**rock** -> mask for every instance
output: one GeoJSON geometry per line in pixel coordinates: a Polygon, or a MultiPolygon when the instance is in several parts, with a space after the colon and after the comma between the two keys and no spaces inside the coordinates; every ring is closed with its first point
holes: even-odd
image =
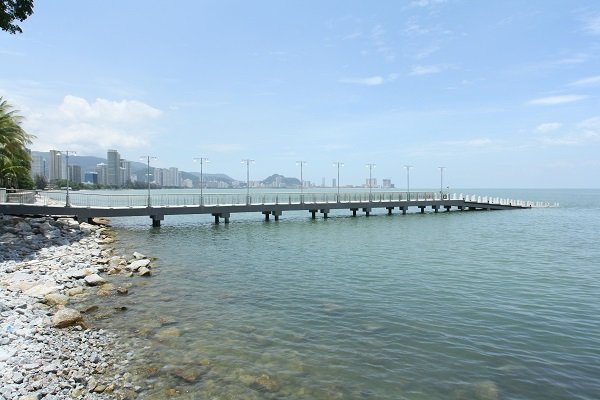
{"type": "Polygon", "coordinates": [[[133,257],[136,259],[143,259],[147,257],[143,254],[136,251],[136,252],[133,253],[133,257]]]}
{"type": "Polygon", "coordinates": [[[115,286],[109,283],[100,286],[96,293],[98,296],[107,296],[112,295],[115,288],[115,286]]]}
{"type": "Polygon", "coordinates": [[[498,386],[494,382],[489,380],[485,380],[477,383],[474,388],[475,398],[479,400],[497,400],[500,398],[498,386]]]}
{"type": "Polygon", "coordinates": [[[52,306],[63,305],[67,304],[69,301],[69,297],[58,293],[50,293],[46,295],[45,295],[43,300],[45,304],[52,306]]]}
{"type": "Polygon", "coordinates": [[[53,281],[49,281],[41,283],[31,287],[23,293],[29,296],[39,298],[44,298],[44,296],[50,293],[56,292],[61,288],[53,281]]]}
{"type": "Polygon", "coordinates": [[[259,390],[261,390],[269,392],[275,392],[279,391],[280,387],[278,383],[269,376],[263,373],[260,377],[256,378],[253,385],[251,385],[255,387],[259,390]]]}
{"type": "Polygon", "coordinates": [[[116,292],[117,290],[117,294],[122,295],[127,295],[128,293],[128,289],[129,288],[120,286],[121,287],[117,287],[116,292]]]}
{"type": "Polygon", "coordinates": [[[97,286],[106,283],[106,280],[101,277],[97,274],[93,274],[86,276],[85,279],[84,279],[88,285],[93,286],[97,286]]]}
{"type": "Polygon", "coordinates": [[[60,308],[55,314],[52,318],[52,325],[58,328],[63,328],[82,322],[82,318],[80,312],[76,310],[68,308],[60,308]]]}
{"type": "Polygon", "coordinates": [[[68,290],[67,293],[70,296],[74,296],[83,294],[84,290],[83,287],[76,287],[68,290]]]}
{"type": "Polygon", "coordinates": [[[183,380],[188,383],[193,383],[198,381],[201,377],[207,373],[207,367],[201,367],[187,366],[184,368],[178,368],[173,371],[173,375],[183,380]]]}
{"type": "Polygon", "coordinates": [[[168,327],[170,328],[165,328],[158,331],[154,336],[156,339],[161,340],[171,339],[172,338],[179,337],[181,334],[180,330],[175,327],[168,327]]]}
{"type": "Polygon", "coordinates": [[[127,265],[126,269],[133,271],[137,271],[141,268],[144,267],[148,267],[149,263],[150,265],[150,260],[148,259],[138,259],[127,265]]]}
{"type": "Polygon", "coordinates": [[[141,276],[150,276],[151,274],[151,270],[145,267],[141,267],[138,271],[138,275],[141,276]]]}

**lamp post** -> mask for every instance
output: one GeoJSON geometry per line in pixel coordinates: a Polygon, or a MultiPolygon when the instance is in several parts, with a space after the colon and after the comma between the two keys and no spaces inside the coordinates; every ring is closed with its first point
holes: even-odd
{"type": "Polygon", "coordinates": [[[413,166],[411,165],[404,165],[405,170],[406,168],[407,174],[407,201],[411,200],[410,199],[410,175],[409,173],[411,168],[413,168],[413,166]]]}
{"type": "Polygon", "coordinates": [[[372,201],[372,170],[376,165],[372,163],[369,163],[365,166],[369,168],[369,201],[372,201]]]}
{"type": "Polygon", "coordinates": [[[150,184],[150,160],[156,160],[159,158],[158,157],[147,155],[142,155],[144,156],[140,156],[140,160],[146,160],[147,162],[147,207],[151,207],[151,203],[150,184]]]}
{"type": "Polygon", "coordinates": [[[440,199],[443,199],[443,174],[445,167],[441,166],[443,167],[438,167],[440,171],[440,199]]]}
{"type": "Polygon", "coordinates": [[[205,162],[209,162],[208,158],[202,157],[197,157],[192,159],[195,162],[200,162],[200,206],[203,206],[203,163],[205,162]]]}
{"type": "Polygon", "coordinates": [[[339,162],[334,162],[333,165],[337,167],[337,182],[336,180],[337,186],[337,202],[340,202],[340,167],[343,167],[344,165],[343,163],[338,161],[339,162]]]}
{"type": "Polygon", "coordinates": [[[64,153],[66,157],[66,192],[65,207],[69,207],[71,206],[70,202],[69,193],[69,154],[76,154],[76,152],[71,150],[64,150],[58,153],[59,154],[64,153]]]}
{"type": "Polygon", "coordinates": [[[305,165],[308,163],[305,161],[300,160],[295,163],[300,166],[301,179],[300,192],[301,190],[300,203],[302,204],[304,203],[303,188],[303,165],[305,165]]]}
{"type": "Polygon", "coordinates": [[[247,195],[246,204],[249,205],[250,205],[250,200],[249,187],[250,189],[249,182],[249,168],[250,164],[254,163],[255,161],[251,159],[244,159],[240,162],[243,164],[246,164],[247,170],[247,195]]]}

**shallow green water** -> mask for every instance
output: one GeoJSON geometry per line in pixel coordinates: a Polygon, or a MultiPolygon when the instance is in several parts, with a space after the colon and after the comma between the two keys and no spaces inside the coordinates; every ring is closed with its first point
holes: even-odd
{"type": "Polygon", "coordinates": [[[561,208],[481,212],[461,212],[396,215],[349,216],[349,211],[335,212],[329,220],[311,220],[307,213],[285,213],[279,222],[263,222],[261,215],[232,215],[232,224],[215,226],[207,216],[167,217],[160,229],[150,228],[148,218],[115,220],[118,247],[129,253],[135,250],[157,257],[154,277],[133,288],[130,295],[118,301],[129,309],[99,323],[119,331],[132,343],[133,368],[147,389],[141,394],[146,398],[164,398],[169,389],[177,389],[183,398],[356,399],[595,399],[600,398],[600,191],[481,191],[480,194],[561,202],[561,208]]]}

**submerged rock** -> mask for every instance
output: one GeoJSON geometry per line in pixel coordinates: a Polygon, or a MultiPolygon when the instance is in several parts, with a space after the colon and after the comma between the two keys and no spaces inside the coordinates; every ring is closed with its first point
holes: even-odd
{"type": "Polygon", "coordinates": [[[99,274],[93,274],[86,276],[85,279],[84,279],[88,285],[93,286],[97,286],[106,283],[106,280],[98,275],[99,274]]]}

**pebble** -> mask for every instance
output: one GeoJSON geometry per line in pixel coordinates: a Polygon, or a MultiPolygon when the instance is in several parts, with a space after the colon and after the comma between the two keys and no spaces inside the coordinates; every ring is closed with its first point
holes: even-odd
{"type": "MultiPolygon", "coordinates": [[[[124,383],[131,382],[131,373],[127,371],[129,351],[114,333],[101,330],[87,329],[79,311],[67,307],[69,302],[86,294],[88,286],[106,284],[106,279],[100,275],[107,270],[107,261],[111,255],[111,249],[104,248],[104,244],[112,242],[108,229],[66,218],[27,218],[0,214],[0,400],[63,399],[100,399],[133,398],[131,389],[124,387],[124,383]],[[61,315],[70,317],[69,324],[56,323],[61,315]]],[[[125,257],[111,261],[117,265],[125,264],[125,257]]],[[[128,294],[125,285],[117,293],[128,294]]],[[[145,259],[144,255],[136,254],[133,259],[145,259]]]]}

